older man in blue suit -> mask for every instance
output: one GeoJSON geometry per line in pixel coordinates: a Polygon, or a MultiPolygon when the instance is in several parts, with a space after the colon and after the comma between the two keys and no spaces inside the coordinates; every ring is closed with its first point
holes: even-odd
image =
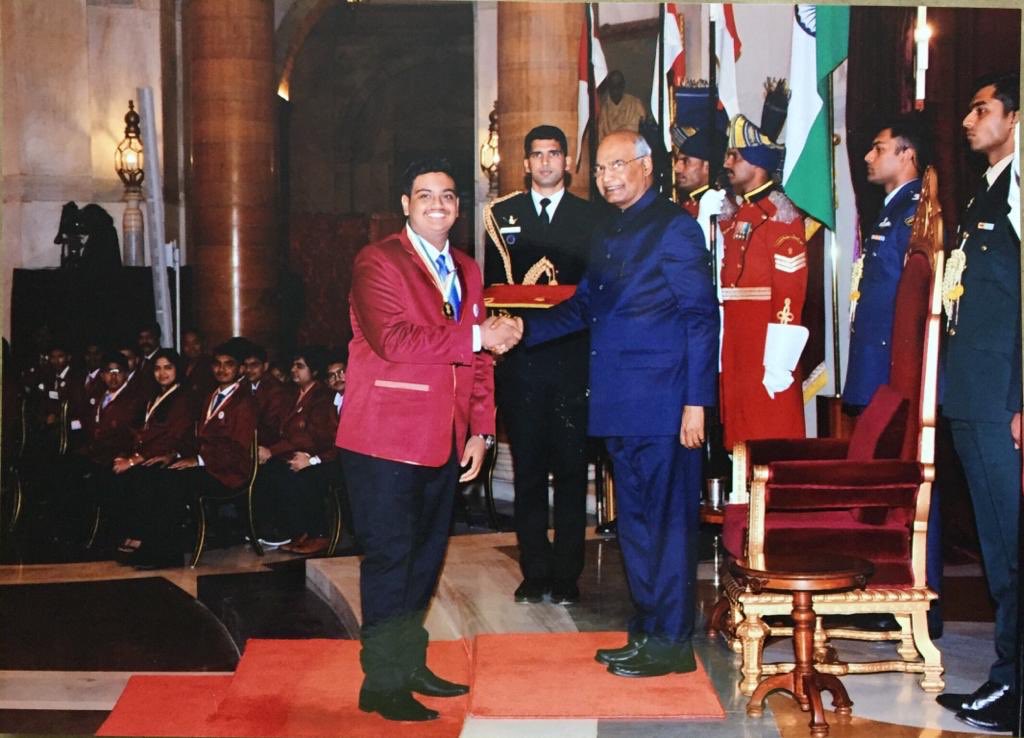
{"type": "Polygon", "coordinates": [[[618,130],[600,143],[594,168],[598,189],[614,210],[594,231],[588,268],[572,299],[529,320],[526,344],[537,344],[588,328],[590,332],[589,434],[602,437],[613,460],[618,506],[618,534],[635,613],[629,625],[629,641],[623,648],[598,650],[597,657],[615,675],[637,677],[686,672],[696,668],[692,648],[698,512],[705,407],[716,403],[719,316],[711,278],[711,261],[698,223],[653,189],[653,165],[650,146],[636,133],[618,130]]]}

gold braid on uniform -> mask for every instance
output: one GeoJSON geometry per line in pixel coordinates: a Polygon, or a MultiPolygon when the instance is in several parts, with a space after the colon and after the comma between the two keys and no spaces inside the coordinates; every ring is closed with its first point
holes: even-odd
{"type": "Polygon", "coordinates": [[[547,276],[547,285],[557,285],[556,269],[553,263],[547,257],[543,257],[531,267],[524,276],[522,285],[536,285],[542,276],[547,276]]]}
{"type": "Polygon", "coordinates": [[[865,254],[863,252],[854,262],[852,266],[851,273],[850,313],[849,318],[851,326],[854,321],[857,307],[861,294],[859,290],[859,284],[862,278],[865,258],[865,254]]]}
{"type": "Polygon", "coordinates": [[[494,205],[521,194],[520,190],[495,199],[484,205],[483,218],[485,230],[494,243],[502,259],[507,283],[514,284],[514,279],[510,254],[506,243],[500,232],[500,227],[497,222],[492,209],[494,205]]]}

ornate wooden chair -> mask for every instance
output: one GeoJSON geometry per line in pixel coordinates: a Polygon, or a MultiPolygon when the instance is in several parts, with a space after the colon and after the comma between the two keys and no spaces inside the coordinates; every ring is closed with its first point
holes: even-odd
{"type": "Polygon", "coordinates": [[[254,515],[254,494],[255,480],[259,467],[257,434],[254,430],[251,446],[251,468],[246,482],[226,494],[205,495],[197,493],[192,504],[196,527],[195,543],[189,566],[193,569],[197,566],[205,545],[207,530],[207,504],[217,505],[244,498],[248,529],[249,541],[257,555],[263,556],[264,552],[257,536],[254,515]]]}
{"type": "MultiPolygon", "coordinates": [[[[938,597],[925,582],[926,533],[934,469],[935,424],[941,301],[942,252],[911,249],[897,291],[890,383],[881,387],[857,422],[850,441],[835,439],[801,439],[753,441],[734,450],[734,490],[749,489],[749,505],[729,505],[724,532],[726,549],[750,557],[779,551],[803,551],[810,557],[817,550],[868,558],[875,566],[875,574],[864,591],[814,595],[814,610],[819,616],[867,613],[891,613],[901,630],[877,633],[851,629],[823,629],[819,618],[815,635],[817,670],[838,675],[887,671],[922,673],[920,684],[925,691],[943,690],[941,655],[929,638],[926,617],[931,601],[938,597]],[[828,639],[898,640],[898,659],[861,663],[842,663],[828,644],[828,639]]],[[[724,631],[733,649],[743,655],[741,692],[751,694],[760,677],[792,669],[792,664],[762,664],[762,650],[766,636],[790,634],[790,628],[769,627],[765,618],[789,614],[790,601],[783,595],[750,592],[727,573],[723,579],[725,595],[710,618],[709,629],[724,631]]]]}

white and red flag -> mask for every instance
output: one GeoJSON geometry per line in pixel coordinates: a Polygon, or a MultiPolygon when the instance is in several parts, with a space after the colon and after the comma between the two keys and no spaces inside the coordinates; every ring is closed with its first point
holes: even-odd
{"type": "Polygon", "coordinates": [[[590,118],[590,101],[597,88],[604,80],[608,73],[607,65],[600,42],[594,34],[592,5],[588,3],[586,7],[586,15],[580,38],[578,56],[578,102],[577,155],[577,167],[582,159],[582,139],[590,118]],[[593,91],[590,87],[591,78],[590,69],[593,65],[593,91]]]}
{"type": "Polygon", "coordinates": [[[738,93],[736,78],[736,61],[740,58],[742,45],[739,36],[731,3],[710,5],[710,19],[715,22],[715,51],[718,62],[718,72],[716,80],[720,100],[730,119],[739,113],[738,93]]]}

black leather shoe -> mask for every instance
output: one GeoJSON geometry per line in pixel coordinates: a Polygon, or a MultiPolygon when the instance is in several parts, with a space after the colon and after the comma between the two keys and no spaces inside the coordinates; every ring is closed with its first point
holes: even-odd
{"type": "Polygon", "coordinates": [[[657,649],[653,648],[649,640],[633,657],[612,663],[608,666],[608,670],[612,675],[627,677],[650,677],[661,676],[673,673],[688,673],[696,670],[696,661],[691,648],[689,644],[657,649]]]}
{"type": "Polygon", "coordinates": [[[943,707],[954,712],[979,710],[988,706],[1005,694],[1009,693],[1009,686],[992,681],[987,681],[970,694],[956,693],[949,693],[941,694],[936,697],[936,702],[943,707]]]}
{"type": "Polygon", "coordinates": [[[580,592],[578,586],[575,581],[567,580],[556,580],[552,583],[550,599],[553,604],[567,605],[579,603],[580,599],[580,592]]]}
{"type": "Polygon", "coordinates": [[[437,719],[439,715],[437,711],[427,708],[415,699],[408,691],[402,690],[382,692],[369,691],[364,688],[360,690],[359,701],[359,709],[365,712],[376,712],[386,719],[397,721],[424,721],[437,719]]]}
{"type": "Polygon", "coordinates": [[[443,697],[453,697],[465,694],[470,690],[468,686],[446,680],[436,675],[426,665],[417,668],[406,681],[406,685],[410,691],[428,696],[443,697]]]}
{"type": "Polygon", "coordinates": [[[647,636],[643,634],[636,636],[631,636],[629,641],[625,646],[612,649],[598,649],[595,654],[595,660],[602,664],[609,665],[634,658],[640,650],[647,640],[647,636]]]}
{"type": "Polygon", "coordinates": [[[515,591],[514,596],[515,602],[520,603],[538,603],[542,602],[545,594],[550,591],[550,585],[546,579],[536,579],[526,578],[515,591]]]}
{"type": "Polygon", "coordinates": [[[965,709],[958,711],[955,718],[974,727],[994,731],[1012,733],[1015,727],[1016,708],[1016,696],[1008,690],[1007,691],[987,705],[976,709],[965,709]]]}

